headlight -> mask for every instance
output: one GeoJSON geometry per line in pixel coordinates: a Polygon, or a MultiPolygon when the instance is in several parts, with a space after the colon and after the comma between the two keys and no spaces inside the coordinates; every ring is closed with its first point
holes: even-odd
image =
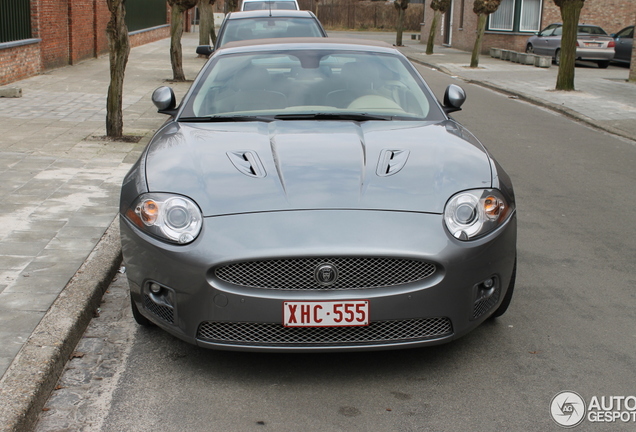
{"type": "Polygon", "coordinates": [[[187,244],[193,241],[201,231],[202,225],[202,213],[196,204],[191,200],[183,196],[163,193],[147,193],[140,196],[126,213],[125,217],[142,230],[162,239],[179,244],[187,244]]]}
{"type": "Polygon", "coordinates": [[[447,228],[454,237],[460,240],[471,240],[489,233],[505,222],[513,210],[498,190],[493,189],[464,191],[455,195],[447,202],[444,212],[444,220],[447,228]]]}

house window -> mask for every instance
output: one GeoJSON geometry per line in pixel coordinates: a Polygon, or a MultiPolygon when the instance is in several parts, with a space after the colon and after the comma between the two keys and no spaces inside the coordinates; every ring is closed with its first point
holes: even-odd
{"type": "Polygon", "coordinates": [[[489,16],[489,21],[488,30],[518,32],[535,32],[540,30],[540,24],[543,0],[502,0],[502,1],[497,11],[489,16]]]}

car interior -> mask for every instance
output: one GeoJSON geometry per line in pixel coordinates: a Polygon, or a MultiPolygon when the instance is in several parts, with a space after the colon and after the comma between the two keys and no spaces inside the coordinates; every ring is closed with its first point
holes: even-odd
{"type": "Polygon", "coordinates": [[[224,74],[205,81],[192,107],[196,116],[208,116],[232,113],[274,110],[278,113],[289,112],[335,112],[342,111],[371,112],[418,117],[425,117],[429,111],[429,103],[414,78],[392,70],[385,62],[375,60],[349,59],[345,62],[325,60],[315,67],[305,67],[297,61],[268,62],[267,60],[251,61],[224,74]]]}

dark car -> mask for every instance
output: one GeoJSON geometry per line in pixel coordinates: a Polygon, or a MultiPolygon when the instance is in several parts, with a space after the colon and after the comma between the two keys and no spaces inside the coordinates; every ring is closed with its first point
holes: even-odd
{"type": "MultiPolygon", "coordinates": [[[[578,26],[577,33],[576,56],[576,60],[594,61],[601,68],[607,68],[614,55],[614,48],[615,44],[614,39],[610,36],[599,26],[583,24],[578,26]]],[[[557,65],[560,65],[561,47],[561,40],[563,28],[562,24],[551,24],[542,31],[528,39],[526,45],[526,52],[540,55],[551,56],[557,65]]]]}
{"type": "Polygon", "coordinates": [[[617,33],[613,35],[616,46],[615,47],[615,55],[613,61],[625,63],[630,64],[631,62],[633,42],[634,32],[634,25],[625,28],[621,30],[617,33]]]}
{"type": "Polygon", "coordinates": [[[415,68],[398,50],[388,44],[326,38],[298,38],[232,43],[216,51],[203,68],[178,108],[171,88],[161,86],[152,96],[158,109],[172,118],[157,132],[123,182],[120,202],[121,241],[135,320],[144,326],[152,323],[190,343],[209,348],[266,351],[367,350],[414,347],[449,342],[469,332],[485,320],[503,314],[510,303],[515,282],[517,228],[515,198],[510,178],[485,147],[448,113],[459,110],[466,97],[461,87],[449,85],[441,105],[415,68]]]}
{"type": "MultiPolygon", "coordinates": [[[[317,18],[311,11],[289,10],[253,10],[249,11],[228,13],[220,27],[214,49],[219,48],[230,42],[269,38],[304,37],[326,37],[327,33],[317,18]]],[[[196,53],[208,55],[212,52],[212,48],[208,46],[199,46],[196,53]]]]}

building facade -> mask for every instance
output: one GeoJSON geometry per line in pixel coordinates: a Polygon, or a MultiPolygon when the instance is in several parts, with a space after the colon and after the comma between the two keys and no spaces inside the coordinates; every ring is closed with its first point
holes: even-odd
{"type": "MultiPolygon", "coordinates": [[[[487,53],[490,47],[495,47],[524,52],[527,38],[552,23],[561,22],[560,9],[555,5],[554,0],[502,0],[497,12],[489,16],[482,46],[483,53],[487,53]]],[[[451,10],[444,15],[436,32],[435,43],[467,51],[472,51],[475,41],[477,29],[477,16],[473,11],[473,0],[452,0],[451,10]]],[[[636,0],[586,0],[581,12],[580,23],[599,25],[609,33],[614,33],[627,26],[636,23],[636,0]]],[[[423,44],[427,41],[434,11],[430,7],[431,0],[425,0],[424,18],[421,28],[421,38],[423,44]]]]}
{"type": "MultiPolygon", "coordinates": [[[[76,63],[108,52],[108,42],[106,29],[110,16],[106,0],[3,0],[0,6],[0,86],[35,75],[49,69],[76,63]]],[[[126,19],[130,32],[130,41],[132,47],[169,36],[167,5],[165,0],[126,0],[128,13],[126,19]]]]}

